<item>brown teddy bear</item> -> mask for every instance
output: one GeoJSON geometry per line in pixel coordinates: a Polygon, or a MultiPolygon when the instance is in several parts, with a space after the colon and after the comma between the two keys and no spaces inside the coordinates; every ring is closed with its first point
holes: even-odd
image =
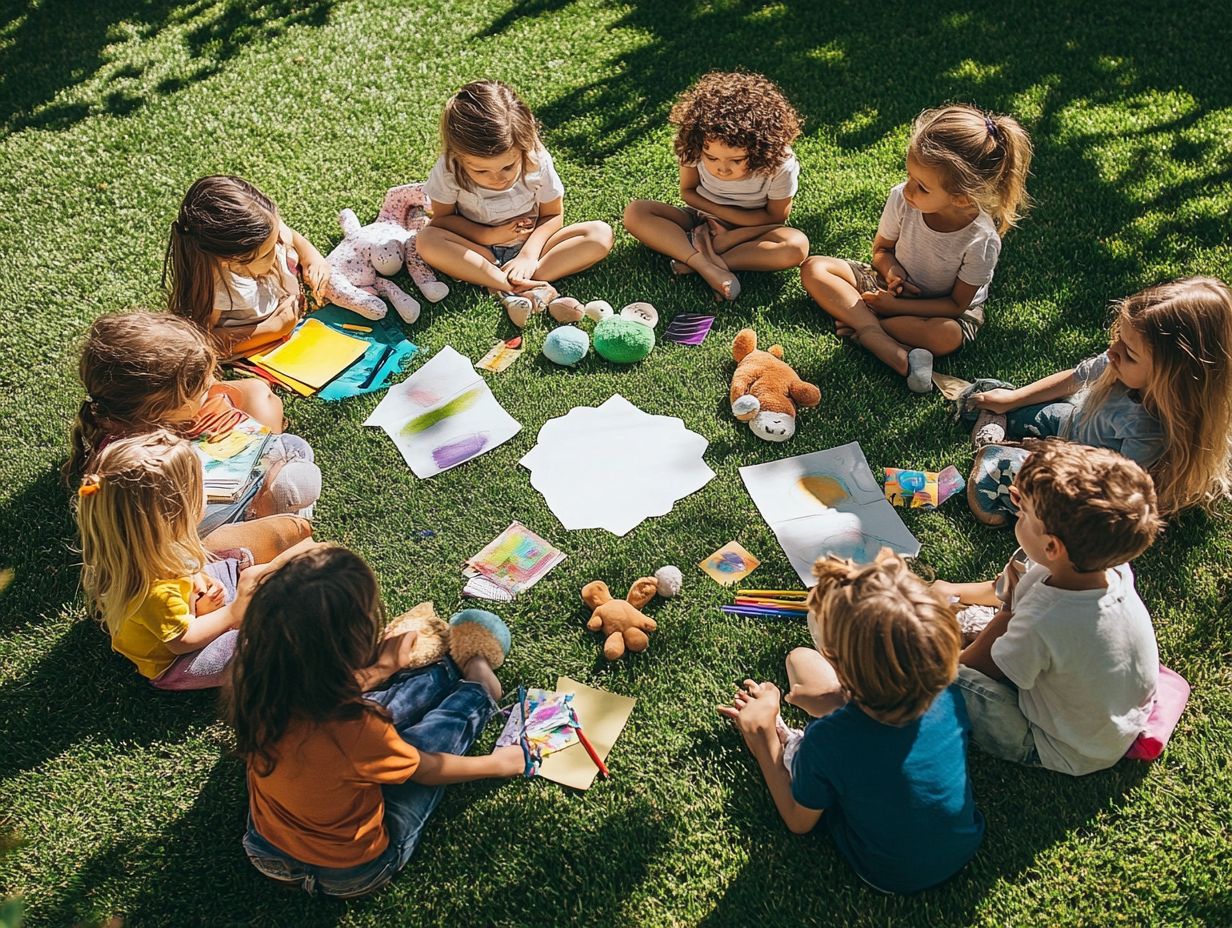
{"type": "Polygon", "coordinates": [[[732,348],[733,357],[738,363],[731,382],[730,401],[733,414],[738,420],[747,422],[755,435],[768,441],[781,442],[791,438],[795,433],[797,407],[816,407],[822,398],[819,388],[802,380],[793,368],[782,360],[783,350],[780,345],[772,345],[768,351],[757,350],[757,336],[752,329],[743,329],[736,336],[732,348]]]}
{"type": "Polygon", "coordinates": [[[606,659],[613,661],[620,659],[626,651],[641,652],[649,646],[647,632],[656,631],[657,623],[640,610],[657,594],[667,597],[676,595],[681,586],[681,572],[671,565],[659,569],[654,577],[642,577],[634,582],[625,600],[614,599],[607,585],[602,581],[593,581],[582,588],[581,595],[584,603],[593,610],[586,627],[591,631],[601,631],[605,638],[603,652],[606,659]]]}

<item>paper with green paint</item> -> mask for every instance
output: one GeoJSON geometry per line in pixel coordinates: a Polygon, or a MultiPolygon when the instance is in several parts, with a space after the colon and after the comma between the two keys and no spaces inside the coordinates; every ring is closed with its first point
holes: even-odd
{"type": "Polygon", "coordinates": [[[405,380],[391,388],[364,424],[380,427],[389,435],[415,475],[426,478],[466,462],[512,438],[522,427],[498,403],[490,389],[466,358],[447,345],[405,380]]]}

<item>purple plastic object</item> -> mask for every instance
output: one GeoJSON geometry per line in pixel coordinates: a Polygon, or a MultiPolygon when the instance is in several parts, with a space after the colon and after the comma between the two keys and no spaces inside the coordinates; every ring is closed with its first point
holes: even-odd
{"type": "Polygon", "coordinates": [[[664,333],[663,340],[672,341],[678,344],[696,346],[703,342],[715,321],[715,317],[698,314],[684,313],[676,315],[664,333]]]}

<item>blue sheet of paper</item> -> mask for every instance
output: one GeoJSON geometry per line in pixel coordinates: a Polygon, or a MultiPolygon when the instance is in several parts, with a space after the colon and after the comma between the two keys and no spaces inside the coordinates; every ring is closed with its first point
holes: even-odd
{"type": "Polygon", "coordinates": [[[309,316],[349,336],[369,341],[369,347],[358,360],[317,394],[322,400],[333,401],[384,390],[402,372],[404,365],[419,351],[418,347],[406,339],[395,314],[391,313],[381,320],[369,320],[349,310],[333,305],[327,305],[309,316]],[[343,325],[370,327],[371,332],[343,329],[343,325]],[[371,377],[377,364],[381,367],[375,377],[371,377]]]}

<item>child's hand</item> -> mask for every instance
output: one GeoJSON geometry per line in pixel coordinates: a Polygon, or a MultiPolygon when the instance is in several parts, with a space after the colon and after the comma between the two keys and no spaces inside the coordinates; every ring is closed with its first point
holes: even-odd
{"type": "Polygon", "coordinates": [[[888,291],[894,295],[911,297],[920,295],[920,288],[910,281],[904,268],[898,264],[894,264],[886,270],[885,278],[888,291]]]}
{"type": "Polygon", "coordinates": [[[1017,584],[1025,572],[1026,564],[1015,557],[1011,558],[998,578],[996,587],[998,595],[1007,606],[1013,601],[1013,594],[1017,584]]]}
{"type": "Polygon", "coordinates": [[[203,616],[218,610],[225,604],[225,590],[222,583],[205,572],[201,571],[194,574],[192,578],[194,597],[193,601],[194,615],[203,616]]]}
{"type": "Polygon", "coordinates": [[[970,408],[983,409],[995,413],[1004,414],[1016,407],[1014,391],[1002,388],[997,388],[989,391],[972,394],[967,401],[970,408]]]}
{"type": "Polygon", "coordinates": [[[878,315],[888,313],[896,296],[892,291],[879,289],[861,293],[861,298],[868,308],[878,315]]]}
{"type": "Polygon", "coordinates": [[[330,278],[332,267],[327,259],[323,258],[304,265],[303,275],[306,282],[318,298],[322,296],[324,289],[330,278]]]}
{"type": "Polygon", "coordinates": [[[495,765],[495,770],[493,776],[510,778],[520,776],[525,772],[526,766],[525,756],[520,745],[514,744],[495,748],[490,756],[495,765]]]}
{"type": "Polygon", "coordinates": [[[731,706],[719,707],[719,714],[730,719],[746,738],[755,734],[775,731],[777,719],[779,715],[781,695],[777,686],[768,682],[759,683],[747,678],[743,683],[744,690],[737,693],[731,706]]]}
{"type": "Polygon", "coordinates": [[[930,588],[950,605],[954,599],[958,594],[956,585],[948,581],[938,579],[933,581],[930,588]]]}
{"type": "Polygon", "coordinates": [[[503,266],[502,270],[505,274],[511,288],[516,291],[536,286],[544,282],[537,281],[534,277],[539,261],[520,254],[503,266]]]}

